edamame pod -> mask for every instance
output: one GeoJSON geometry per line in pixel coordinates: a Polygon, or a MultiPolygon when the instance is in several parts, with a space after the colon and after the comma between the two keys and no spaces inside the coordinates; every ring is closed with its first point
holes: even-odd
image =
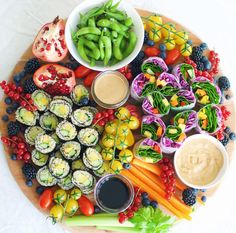
{"type": "Polygon", "coordinates": [[[100,59],[103,60],[105,56],[104,48],[104,44],[102,40],[102,36],[99,40],[99,44],[100,54],[100,59]]]}
{"type": "Polygon", "coordinates": [[[104,36],[102,37],[101,38],[101,39],[104,45],[105,49],[104,65],[107,65],[110,59],[111,59],[112,53],[112,45],[110,37],[104,36]]]}
{"type": "Polygon", "coordinates": [[[129,40],[128,47],[126,49],[124,53],[124,57],[126,57],[130,55],[130,54],[134,49],[137,41],[137,37],[135,33],[131,31],[130,33],[129,31],[129,40]]]}
{"type": "Polygon", "coordinates": [[[89,55],[97,60],[100,58],[100,52],[98,48],[94,42],[90,41],[86,41],[86,43],[84,43],[84,47],[85,46],[90,49],[90,53],[92,53],[89,55]]]}
{"type": "Polygon", "coordinates": [[[129,18],[126,18],[124,22],[125,26],[130,27],[133,25],[133,22],[131,17],[127,17],[129,18]]]}
{"type": "Polygon", "coordinates": [[[110,7],[110,12],[114,12],[113,13],[117,11],[117,7],[118,7],[121,1],[122,0],[119,1],[114,5],[110,7]]]}
{"type": "Polygon", "coordinates": [[[94,34],[87,34],[84,36],[87,40],[97,42],[99,41],[99,36],[94,34]]]}
{"type": "Polygon", "coordinates": [[[89,18],[88,21],[88,26],[91,27],[96,27],[95,18],[93,17],[91,18],[89,18]]]}
{"type": "Polygon", "coordinates": [[[116,31],[112,31],[112,36],[113,38],[117,38],[118,37],[118,33],[116,31]]]}
{"type": "Polygon", "coordinates": [[[84,46],[85,41],[84,38],[80,38],[77,44],[77,50],[79,54],[82,58],[84,60],[88,62],[90,62],[90,59],[87,57],[84,46]]]}
{"type": "Polygon", "coordinates": [[[119,21],[125,20],[126,17],[127,16],[122,13],[118,13],[106,12],[107,15],[119,21]]]}
{"type": "Polygon", "coordinates": [[[113,51],[114,57],[118,60],[122,60],[123,58],[123,56],[120,48],[121,42],[123,38],[123,36],[121,35],[119,35],[118,38],[113,41],[113,51]]]}
{"type": "Polygon", "coordinates": [[[105,3],[104,8],[107,9],[108,9],[112,6],[113,0],[109,0],[105,3]]]}
{"type": "Polygon", "coordinates": [[[76,33],[77,38],[79,36],[81,36],[86,34],[90,34],[101,35],[101,30],[95,27],[86,27],[79,29],[76,33]]]}
{"type": "Polygon", "coordinates": [[[121,46],[120,44],[121,51],[125,51],[124,50],[126,47],[126,39],[124,36],[121,41],[121,46]]]}

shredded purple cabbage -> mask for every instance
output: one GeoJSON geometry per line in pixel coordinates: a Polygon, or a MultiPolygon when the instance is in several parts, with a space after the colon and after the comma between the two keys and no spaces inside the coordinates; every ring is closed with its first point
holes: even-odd
{"type": "Polygon", "coordinates": [[[161,80],[161,81],[163,80],[170,86],[177,88],[181,88],[179,82],[178,84],[178,79],[172,74],[171,74],[164,72],[161,74],[160,74],[157,80],[161,80]]]}
{"type": "Polygon", "coordinates": [[[160,66],[163,71],[163,72],[167,72],[168,70],[168,68],[166,64],[162,58],[158,57],[150,57],[144,61],[143,64],[146,63],[154,63],[152,64],[160,66]]]}
{"type": "Polygon", "coordinates": [[[158,124],[162,127],[163,131],[164,134],[166,128],[165,124],[162,120],[162,119],[153,115],[145,115],[144,117],[143,115],[142,122],[142,123],[149,124],[153,123],[154,122],[158,124]]]}

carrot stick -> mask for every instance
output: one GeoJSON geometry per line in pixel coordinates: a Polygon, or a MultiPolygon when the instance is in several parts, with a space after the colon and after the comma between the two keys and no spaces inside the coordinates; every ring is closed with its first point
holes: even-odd
{"type": "Polygon", "coordinates": [[[149,193],[149,195],[152,199],[157,201],[161,204],[167,209],[179,218],[184,218],[188,220],[191,220],[191,216],[187,215],[183,215],[180,211],[174,208],[168,201],[161,197],[161,195],[152,190],[149,186],[144,183],[137,178],[130,172],[126,170],[122,170],[122,174],[131,180],[131,182],[135,185],[139,187],[145,191],[149,193]]]}

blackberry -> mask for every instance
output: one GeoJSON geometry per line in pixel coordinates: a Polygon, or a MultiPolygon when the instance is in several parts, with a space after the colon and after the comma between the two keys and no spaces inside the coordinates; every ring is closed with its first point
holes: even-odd
{"type": "Polygon", "coordinates": [[[222,146],[226,146],[229,142],[229,137],[225,134],[223,139],[219,141],[224,145],[222,146]]]}
{"type": "Polygon", "coordinates": [[[192,49],[192,53],[190,57],[194,62],[199,61],[201,60],[203,51],[201,47],[194,46],[192,49]]]}
{"type": "Polygon", "coordinates": [[[71,70],[75,70],[79,65],[78,63],[74,63],[68,62],[64,64],[65,67],[71,69],[71,70]]]}
{"type": "Polygon", "coordinates": [[[224,130],[224,131],[226,134],[230,134],[231,132],[231,130],[229,126],[227,126],[224,130]]]}
{"type": "Polygon", "coordinates": [[[226,76],[222,76],[220,77],[219,77],[218,81],[218,85],[221,90],[224,91],[229,89],[230,88],[230,84],[229,80],[226,76]]]}
{"type": "Polygon", "coordinates": [[[23,87],[23,89],[25,93],[30,93],[31,95],[34,91],[38,89],[34,82],[32,77],[28,78],[30,79],[25,80],[23,87]]]}
{"type": "Polygon", "coordinates": [[[197,68],[199,71],[203,71],[205,68],[204,63],[200,61],[196,61],[197,68]]]}
{"type": "Polygon", "coordinates": [[[193,206],[196,202],[196,197],[195,190],[191,188],[187,188],[183,191],[182,195],[182,199],[185,204],[189,206],[193,206]]]}
{"type": "Polygon", "coordinates": [[[38,59],[36,58],[31,58],[33,59],[29,59],[26,63],[24,67],[25,72],[29,74],[33,74],[38,68],[40,68],[41,65],[40,64],[38,59]]]}
{"type": "Polygon", "coordinates": [[[142,63],[145,56],[145,55],[144,51],[141,50],[131,63],[131,65],[139,65],[139,67],[142,63]]]}
{"type": "Polygon", "coordinates": [[[141,66],[139,65],[132,65],[131,68],[131,70],[133,78],[135,78],[137,75],[141,73],[141,66]]]}
{"type": "Polygon", "coordinates": [[[22,168],[22,171],[25,176],[25,177],[27,180],[31,180],[37,177],[36,176],[37,171],[35,167],[30,163],[25,163],[22,168]]]}
{"type": "Polygon", "coordinates": [[[10,136],[17,135],[20,131],[20,126],[18,122],[14,121],[10,121],[7,126],[8,131],[8,135],[10,136]]]}

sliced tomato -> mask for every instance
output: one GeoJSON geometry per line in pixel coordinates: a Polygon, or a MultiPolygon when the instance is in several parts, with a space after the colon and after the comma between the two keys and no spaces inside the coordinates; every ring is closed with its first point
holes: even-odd
{"type": "Polygon", "coordinates": [[[92,72],[92,70],[82,65],[80,65],[75,71],[75,77],[78,78],[83,78],[87,76],[88,74],[92,72]]]}
{"type": "Polygon", "coordinates": [[[88,87],[90,87],[91,86],[93,81],[95,78],[99,73],[98,71],[93,71],[87,75],[84,80],[84,85],[88,87]]]}
{"type": "Polygon", "coordinates": [[[53,191],[50,189],[46,189],[40,196],[39,201],[39,205],[42,209],[46,209],[49,208],[53,201],[53,191]]]}
{"type": "Polygon", "coordinates": [[[83,214],[87,216],[89,216],[93,214],[94,212],[94,206],[93,204],[86,196],[82,195],[78,200],[79,207],[82,213],[83,214]]]}
{"type": "Polygon", "coordinates": [[[181,54],[179,48],[175,48],[166,52],[166,57],[165,62],[167,65],[171,65],[175,63],[177,61],[181,54]]]}

